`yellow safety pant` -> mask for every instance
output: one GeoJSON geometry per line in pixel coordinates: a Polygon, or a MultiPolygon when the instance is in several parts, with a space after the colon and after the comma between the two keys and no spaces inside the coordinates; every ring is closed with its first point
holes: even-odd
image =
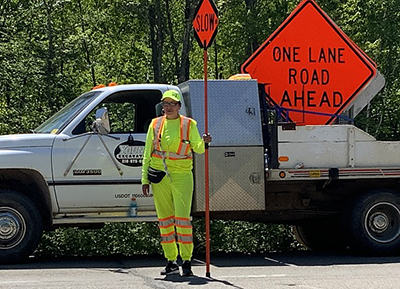
{"type": "Polygon", "coordinates": [[[185,171],[183,172],[172,172],[169,176],[165,176],[161,182],[156,184],[152,184],[153,196],[157,214],[162,242],[161,242],[165,257],[171,261],[176,260],[178,255],[178,245],[175,243],[178,242],[180,254],[182,260],[191,260],[193,249],[193,244],[192,225],[190,221],[190,216],[193,191],[193,176],[191,171],[185,171]]]}

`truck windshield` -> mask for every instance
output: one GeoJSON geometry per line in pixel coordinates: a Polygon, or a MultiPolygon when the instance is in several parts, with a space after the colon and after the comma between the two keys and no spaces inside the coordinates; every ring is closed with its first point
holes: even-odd
{"type": "Polygon", "coordinates": [[[76,98],[67,105],[62,109],[55,114],[34,130],[35,133],[51,133],[55,134],[62,130],[66,125],[102,92],[103,91],[92,91],[84,94],[76,98]]]}

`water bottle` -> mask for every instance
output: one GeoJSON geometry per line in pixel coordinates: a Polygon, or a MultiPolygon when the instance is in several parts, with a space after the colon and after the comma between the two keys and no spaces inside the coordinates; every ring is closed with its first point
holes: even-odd
{"type": "Polygon", "coordinates": [[[137,202],[135,197],[132,197],[130,204],[129,211],[128,213],[129,217],[137,217],[137,202]]]}

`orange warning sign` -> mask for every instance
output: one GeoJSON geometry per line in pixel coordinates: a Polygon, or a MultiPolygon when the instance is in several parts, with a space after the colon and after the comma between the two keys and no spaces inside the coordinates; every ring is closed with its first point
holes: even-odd
{"type": "Polygon", "coordinates": [[[195,16],[193,21],[193,25],[195,33],[195,37],[200,45],[203,49],[207,49],[212,43],[217,33],[218,20],[217,9],[213,1],[211,0],[201,0],[195,11],[195,16]]]}
{"type": "Polygon", "coordinates": [[[344,34],[321,8],[312,0],[304,0],[299,5],[283,23],[242,66],[242,73],[248,73],[260,83],[264,84],[267,95],[271,104],[283,109],[283,114],[291,120],[300,125],[313,124],[331,124],[335,119],[335,115],[340,114],[362,89],[376,74],[376,66],[371,59],[344,34]]]}

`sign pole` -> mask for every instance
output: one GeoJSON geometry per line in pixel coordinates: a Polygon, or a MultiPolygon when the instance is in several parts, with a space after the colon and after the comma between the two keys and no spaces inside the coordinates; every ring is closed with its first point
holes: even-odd
{"type": "MultiPolygon", "coordinates": [[[[206,238],[206,277],[210,277],[210,221],[209,214],[210,216],[209,207],[209,157],[208,142],[205,146],[205,216],[206,238]]],[[[207,69],[208,53],[207,49],[204,49],[203,55],[204,69],[204,100],[205,122],[205,133],[208,134],[208,94],[207,79],[208,73],[207,69]]]]}
{"type": "MultiPolygon", "coordinates": [[[[193,22],[195,37],[200,47],[204,49],[203,53],[204,73],[204,92],[205,134],[208,134],[208,93],[207,80],[208,72],[207,68],[208,54],[207,48],[211,45],[217,32],[218,21],[218,11],[213,0],[200,0],[195,12],[193,22]]],[[[209,199],[209,147],[207,142],[205,145],[205,218],[206,240],[206,277],[210,277],[210,222],[209,199]]]]}

